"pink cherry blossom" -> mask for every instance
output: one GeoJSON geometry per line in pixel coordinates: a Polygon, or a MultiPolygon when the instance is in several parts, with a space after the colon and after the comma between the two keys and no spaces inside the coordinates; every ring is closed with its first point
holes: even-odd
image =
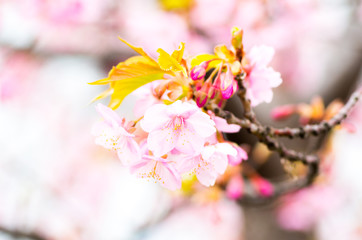
{"type": "Polygon", "coordinates": [[[208,186],[213,186],[218,176],[219,175],[224,173],[228,165],[228,156],[236,156],[237,152],[230,144],[226,143],[216,143],[218,144],[205,146],[201,153],[197,156],[192,159],[188,160],[189,164],[191,162],[194,167],[192,170],[196,175],[201,184],[208,186]]]}
{"type": "Polygon", "coordinates": [[[133,162],[139,160],[139,154],[140,150],[138,145],[134,139],[135,135],[129,132],[132,128],[130,123],[126,124],[125,119],[121,119],[113,110],[101,104],[97,104],[96,108],[100,115],[103,117],[104,121],[95,124],[92,130],[92,134],[96,136],[96,144],[100,145],[107,149],[115,150],[119,158],[124,165],[128,166],[133,162]]]}
{"type": "Polygon", "coordinates": [[[205,143],[205,139],[216,132],[215,124],[206,113],[202,112],[196,105],[178,100],[174,103],[170,105],[158,104],[151,106],[146,112],[141,122],[141,126],[145,131],[149,133],[147,140],[148,148],[152,151],[155,156],[159,157],[169,152],[174,149],[187,154],[195,154],[200,153],[205,143]]]}
{"type": "Polygon", "coordinates": [[[303,231],[311,229],[319,221],[325,217],[329,213],[334,211],[339,208],[344,201],[343,191],[339,189],[324,185],[319,186],[313,186],[285,196],[282,200],[282,206],[278,210],[278,220],[283,228],[291,230],[303,231]]]}
{"type": "Polygon", "coordinates": [[[262,45],[263,46],[253,47],[247,56],[248,64],[244,68],[247,73],[245,80],[245,84],[247,88],[247,96],[250,100],[253,107],[263,102],[271,102],[273,95],[272,88],[279,86],[282,82],[282,80],[279,72],[274,71],[274,69],[267,66],[270,62],[274,54],[274,49],[270,47],[262,45]]]}
{"type": "Polygon", "coordinates": [[[137,176],[137,177],[144,178],[152,179],[159,183],[164,187],[170,190],[176,190],[181,188],[181,177],[174,167],[172,162],[167,159],[162,158],[148,155],[143,155],[140,161],[131,166],[131,172],[137,176]]]}

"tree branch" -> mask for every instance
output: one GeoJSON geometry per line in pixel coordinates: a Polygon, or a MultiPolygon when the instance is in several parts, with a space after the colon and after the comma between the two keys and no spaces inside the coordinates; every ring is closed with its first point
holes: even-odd
{"type": "Polygon", "coordinates": [[[46,240],[46,238],[34,232],[28,232],[17,230],[15,230],[9,229],[3,226],[0,226],[0,232],[1,232],[10,236],[14,238],[24,238],[36,240],[46,240]]]}

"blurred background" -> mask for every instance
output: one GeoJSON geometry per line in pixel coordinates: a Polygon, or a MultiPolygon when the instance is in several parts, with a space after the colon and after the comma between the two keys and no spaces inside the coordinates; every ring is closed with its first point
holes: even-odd
{"type": "MultiPolygon", "coordinates": [[[[275,90],[273,103],[258,105],[256,112],[261,121],[276,126],[298,126],[298,117],[282,122],[273,122],[269,114],[275,106],[301,102],[309,103],[314,96],[321,95],[326,106],[336,97],[344,101],[362,82],[361,71],[362,49],[362,2],[357,0],[130,0],[0,0],[0,239],[109,240],[167,239],[248,240],[276,239],[297,240],[308,239],[329,240],[340,239],[357,240],[362,238],[362,103],[357,106],[347,121],[353,127],[336,129],[324,142],[314,139],[292,145],[296,149],[313,149],[317,145],[323,146],[321,175],[312,187],[262,206],[239,205],[215,189],[201,189],[193,195],[170,192],[152,183],[138,179],[123,168],[115,155],[94,144],[94,137],[89,133],[93,123],[100,120],[90,100],[107,87],[86,84],[105,77],[113,65],[135,54],[117,39],[120,36],[156,56],[156,49],[160,47],[168,51],[176,48],[181,41],[186,43],[186,54],[211,53],[216,43],[229,45],[231,27],[238,26],[244,29],[244,41],[246,52],[254,45],[264,44],[274,47],[276,52],[272,64],[273,68],[282,74],[283,84],[275,90]]],[[[272,180],[285,172],[278,159],[257,162],[256,168],[262,176],[272,180]]],[[[131,94],[117,111],[128,118],[133,115],[130,110],[135,98],[131,94]]],[[[259,159],[253,155],[248,161],[259,159]]]]}

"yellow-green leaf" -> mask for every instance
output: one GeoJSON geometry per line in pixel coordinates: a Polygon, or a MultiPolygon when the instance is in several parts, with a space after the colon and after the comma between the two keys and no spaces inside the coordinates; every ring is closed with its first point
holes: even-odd
{"type": "MultiPolygon", "coordinates": [[[[117,67],[113,67],[109,74],[107,78],[96,81],[89,84],[97,85],[102,84],[106,84],[110,83],[110,87],[113,91],[111,98],[110,106],[113,108],[117,108],[121,103],[125,97],[138,88],[146,84],[155,80],[163,79],[164,73],[172,74],[161,69],[158,65],[151,61],[145,56],[137,56],[129,59],[117,65],[117,67]]],[[[104,94],[99,96],[103,97],[106,95],[104,94]]],[[[107,93],[109,96],[110,92],[107,93]]]]}
{"type": "Polygon", "coordinates": [[[155,80],[162,79],[163,77],[163,73],[155,73],[153,74],[149,74],[147,75],[130,78],[123,79],[119,81],[115,82],[113,89],[114,89],[113,93],[111,97],[111,101],[109,105],[110,108],[116,109],[121,104],[125,97],[138,88],[146,84],[155,80]]]}
{"type": "Polygon", "coordinates": [[[201,63],[205,61],[214,60],[209,63],[209,68],[212,68],[217,66],[221,61],[217,56],[210,54],[202,54],[195,56],[191,61],[191,66],[192,68],[196,66],[201,64],[201,63]]]}
{"type": "Polygon", "coordinates": [[[185,44],[186,43],[181,42],[179,46],[179,49],[173,51],[172,55],[171,55],[175,60],[176,58],[176,61],[180,63],[182,60],[184,52],[185,44]]]}
{"type": "Polygon", "coordinates": [[[182,11],[191,9],[194,4],[194,0],[159,0],[160,3],[163,8],[167,11],[182,11]]]}
{"type": "Polygon", "coordinates": [[[117,65],[117,67],[113,67],[109,74],[107,78],[103,79],[90,83],[90,84],[95,85],[107,84],[111,82],[118,81],[125,79],[142,77],[150,75],[159,74],[164,75],[162,74],[169,73],[159,68],[161,67],[157,66],[159,65],[155,65],[143,56],[136,56],[138,57],[133,57],[117,65]]]}
{"type": "Polygon", "coordinates": [[[224,45],[219,45],[214,48],[215,55],[222,59],[231,63],[231,62],[235,61],[235,54],[224,45]]]}
{"type": "Polygon", "coordinates": [[[131,44],[122,38],[120,37],[118,37],[120,40],[131,48],[136,52],[140,54],[141,56],[145,57],[151,61],[155,63],[156,63],[155,59],[154,59],[145,52],[141,47],[137,47],[131,44]]]}
{"type": "Polygon", "coordinates": [[[114,88],[110,87],[109,88],[101,93],[91,100],[91,104],[92,103],[96,101],[104,98],[112,94],[113,93],[113,89],[114,88]]]}
{"type": "Polygon", "coordinates": [[[156,51],[160,54],[158,58],[158,63],[161,69],[167,71],[174,71],[176,72],[183,71],[186,76],[186,71],[184,67],[174,58],[162,49],[160,49],[160,48],[156,51]]]}

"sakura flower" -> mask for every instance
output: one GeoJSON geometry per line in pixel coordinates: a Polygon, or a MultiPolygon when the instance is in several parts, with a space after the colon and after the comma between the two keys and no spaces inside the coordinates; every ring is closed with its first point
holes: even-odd
{"type": "Polygon", "coordinates": [[[125,119],[121,119],[113,110],[101,104],[97,104],[96,108],[100,115],[103,117],[104,121],[95,124],[92,130],[92,134],[96,136],[96,140],[95,141],[97,145],[100,145],[107,149],[115,150],[119,158],[123,164],[127,166],[131,164],[133,161],[137,161],[139,158],[139,154],[140,150],[138,145],[134,139],[135,135],[129,132],[133,130],[130,123],[126,124],[125,119]]]}
{"type": "Polygon", "coordinates": [[[174,149],[186,154],[195,154],[200,153],[205,143],[205,139],[216,132],[215,124],[206,113],[202,112],[196,105],[178,100],[174,103],[170,105],[158,104],[151,106],[146,112],[141,122],[141,126],[145,131],[149,133],[147,140],[148,148],[152,151],[155,156],[159,157],[169,152],[174,149]]]}
{"type": "Polygon", "coordinates": [[[152,179],[159,183],[164,187],[170,190],[175,190],[181,188],[181,177],[172,164],[172,162],[166,159],[158,157],[147,155],[143,155],[140,161],[131,166],[131,173],[135,173],[137,177],[143,178],[147,178],[152,179]]]}
{"type": "Polygon", "coordinates": [[[250,100],[253,107],[263,102],[271,102],[273,95],[272,88],[279,86],[282,82],[282,80],[279,72],[274,71],[274,69],[267,66],[270,62],[274,54],[274,50],[273,48],[262,45],[263,46],[253,47],[249,53],[246,58],[248,63],[245,65],[244,70],[246,71],[247,75],[245,79],[245,84],[247,88],[247,96],[250,100]]]}
{"type": "Polygon", "coordinates": [[[230,144],[226,143],[216,143],[218,144],[205,146],[200,155],[197,156],[189,160],[189,162],[193,162],[194,169],[192,170],[196,175],[201,184],[208,186],[213,186],[218,176],[219,175],[224,173],[228,165],[228,156],[236,156],[237,152],[230,144]]]}

